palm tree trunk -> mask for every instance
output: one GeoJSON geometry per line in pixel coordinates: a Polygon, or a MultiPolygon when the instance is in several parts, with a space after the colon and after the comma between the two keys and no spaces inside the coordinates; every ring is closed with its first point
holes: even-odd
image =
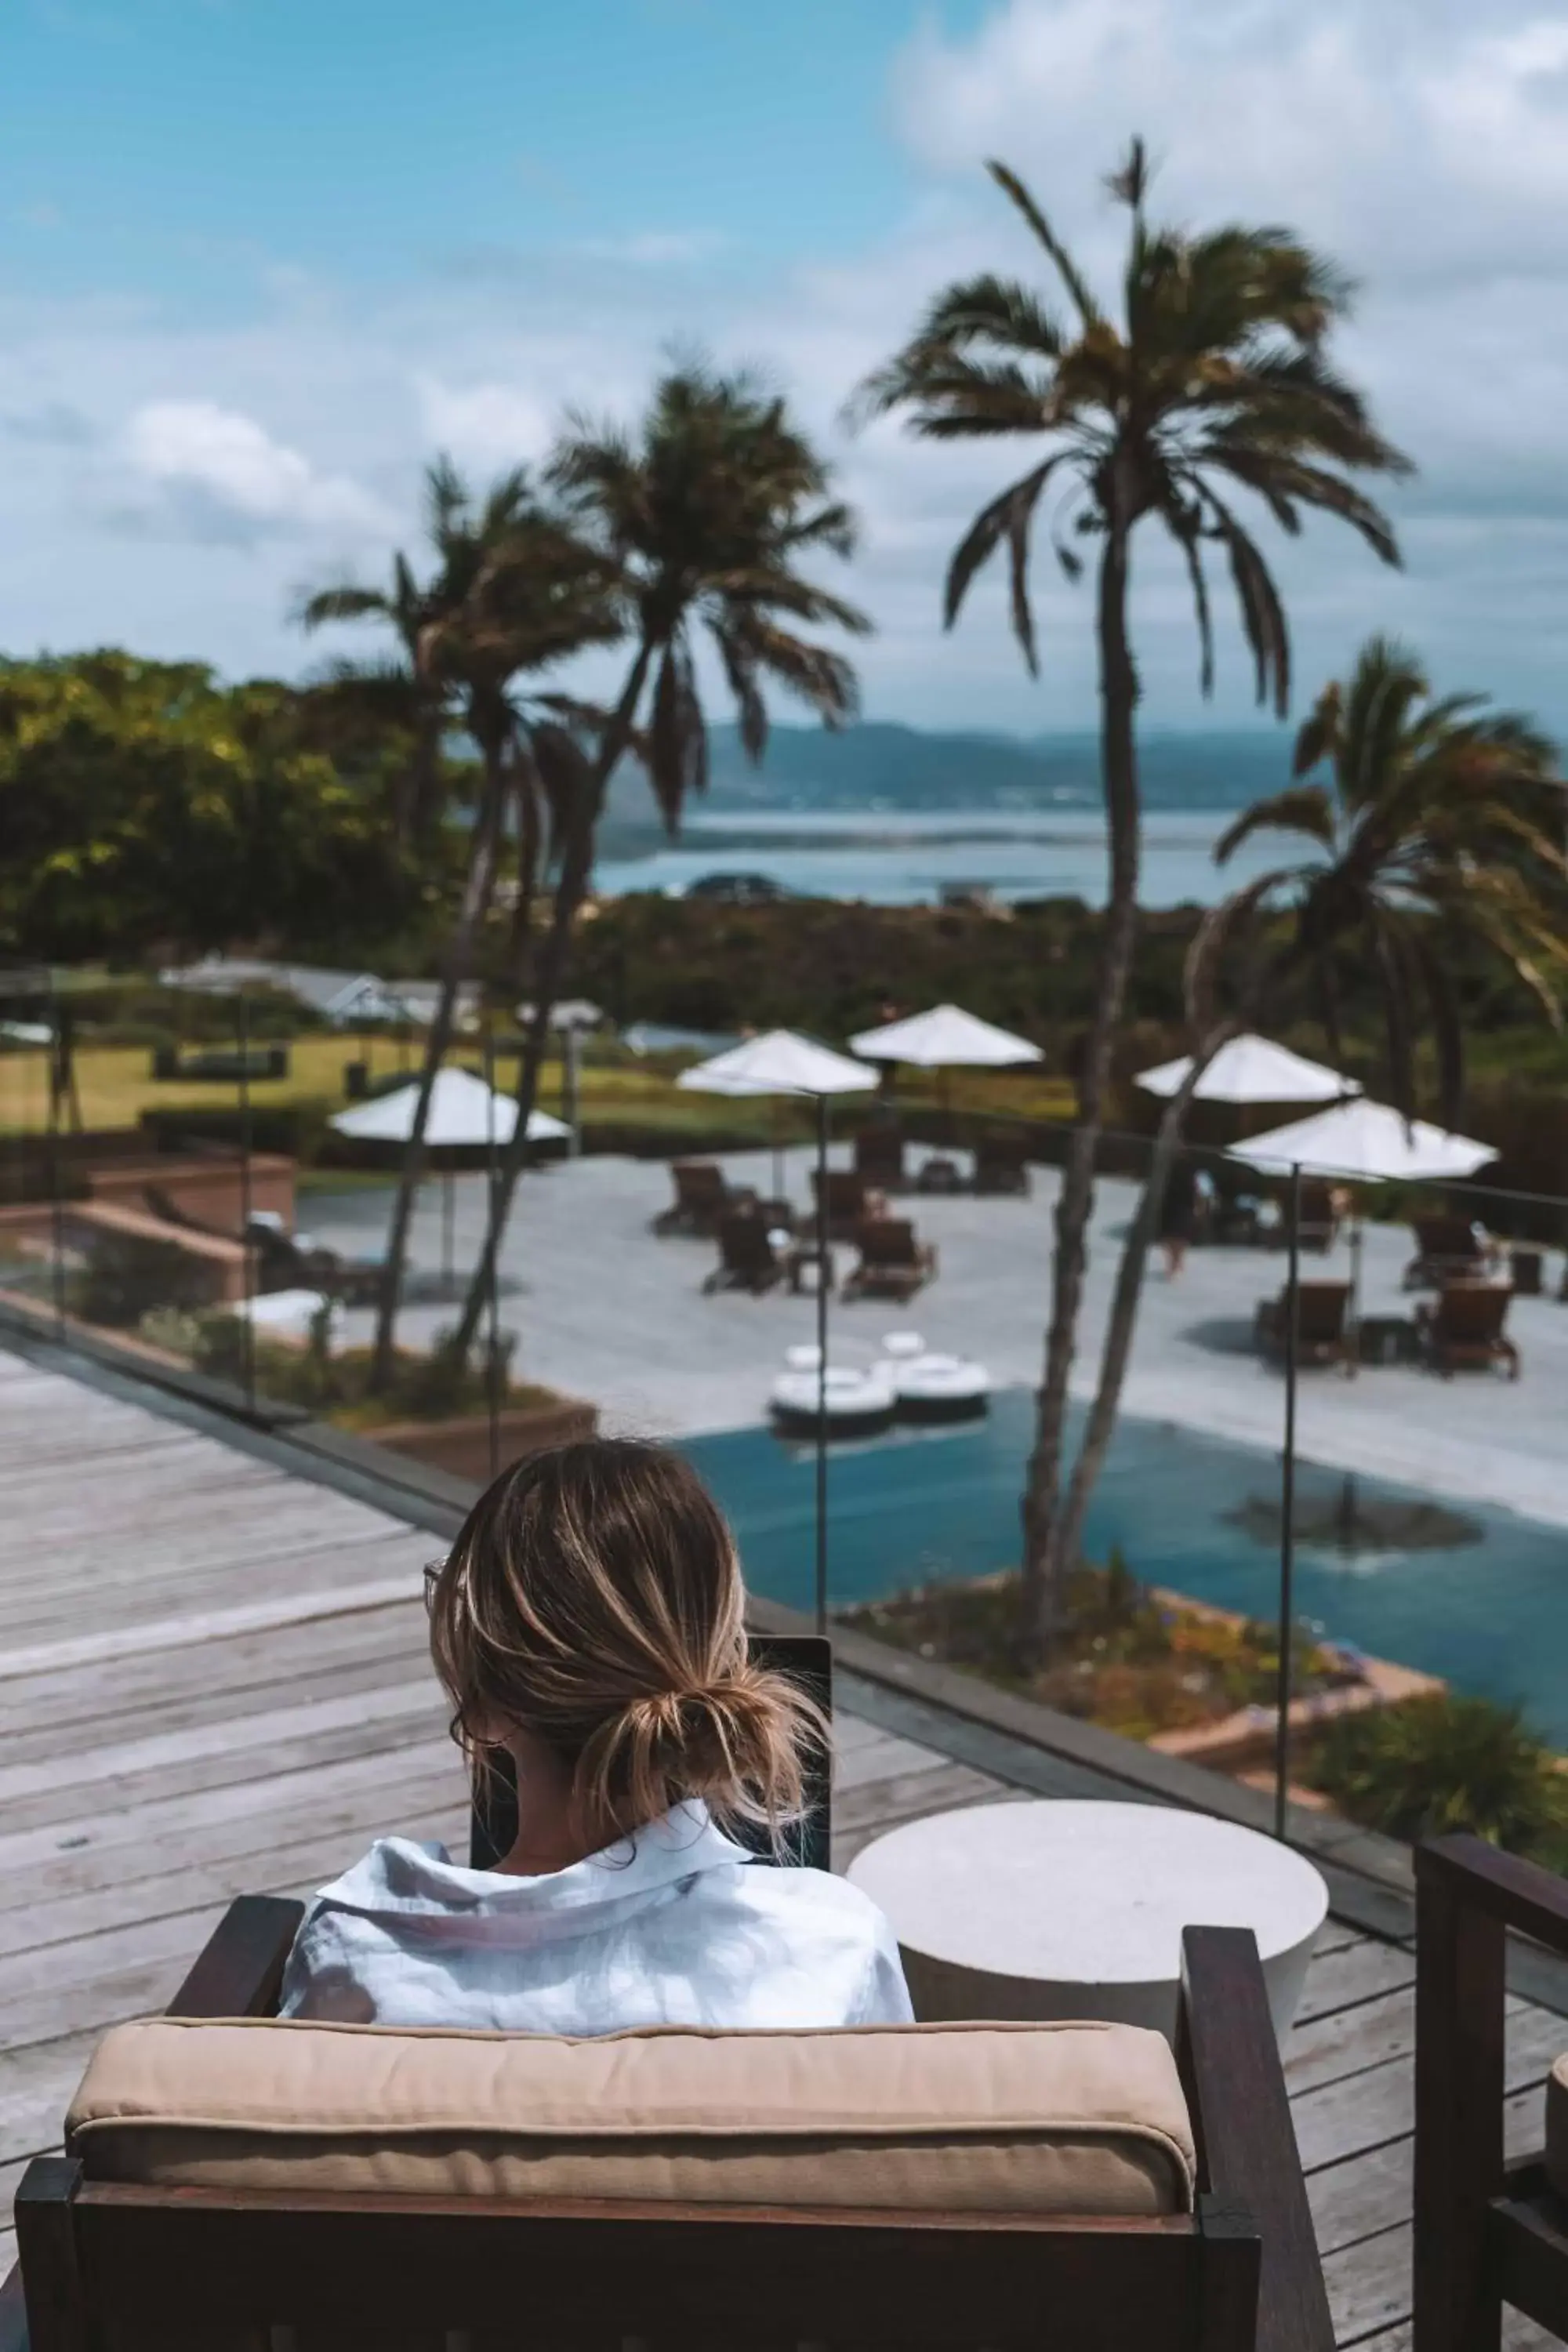
{"type": "Polygon", "coordinates": [[[1125,496],[1113,481],[1098,596],[1102,778],[1108,824],[1110,871],[1096,1006],[1083,1056],[1077,1121],[1071,1134],[1057,1209],[1052,1305],[1036,1433],[1023,1502],[1023,1637],[1026,1648],[1047,1653],[1060,1630],[1070,1557],[1062,1540],[1060,1505],[1066,1417],[1086,1267],[1086,1237],[1093,1204],[1094,1171],[1110,1077],[1112,1053],[1131,972],[1138,918],[1140,806],[1134,730],[1137,682],[1127,628],[1131,537],[1125,496]]]}
{"type": "Polygon", "coordinates": [[[1162,1116],[1138,1208],[1125,1237],[1101,1356],[1100,1381],[1076,1459],[1065,1503],[1059,1512],[1057,1532],[1062,1556],[1070,1562],[1077,1556],[1087,1510],[1100,1473],[1118,1415],[1150,1249],[1152,1245],[1160,1206],[1175,1153],[1180,1147],[1186,1114],[1198,1081],[1220,1047],[1239,1031],[1240,1024],[1229,1021],[1210,1033],[1199,1045],[1187,1076],[1162,1116]]]}
{"type": "Polygon", "coordinates": [[[413,1211],[426,1160],[425,1139],[434,1087],[453,1037],[459,990],[470,972],[477,937],[489,902],[495,877],[501,800],[501,781],[493,760],[487,760],[479,806],[476,814],[462,898],[442,964],[431,1025],[426,1038],[412,1130],[403,1159],[390,1226],[369,1381],[372,1392],[383,1391],[390,1380],[395,1358],[396,1324],[413,1211]]]}
{"type": "Polygon", "coordinates": [[[585,805],[566,843],[552,904],[552,918],[535,975],[532,1013],[516,1089],[517,1121],[498,1171],[493,1205],[484,1244],[450,1344],[458,1363],[465,1363],[483,1318],[519,1179],[527,1160],[527,1126],[537,1103],[539,1083],[549,1043],[551,1015],[559,998],[575,920],[586,896],[591,877],[596,828],[609,779],[630,742],[639,702],[656,646],[647,638],[640,645],[619,702],[605,730],[584,798],[585,805]]]}

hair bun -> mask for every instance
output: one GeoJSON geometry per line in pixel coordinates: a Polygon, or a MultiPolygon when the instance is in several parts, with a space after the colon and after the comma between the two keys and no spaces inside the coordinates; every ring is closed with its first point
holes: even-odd
{"type": "Polygon", "coordinates": [[[598,1730],[578,1766],[582,1784],[606,1818],[629,1827],[656,1817],[681,1801],[705,1801],[718,1819],[766,1824],[776,1836],[804,1811],[805,1758],[826,1748],[827,1727],[816,1705],[783,1675],[756,1666],[742,1656],[737,1665],[679,1690],[639,1695],[626,1703],[598,1730]]]}

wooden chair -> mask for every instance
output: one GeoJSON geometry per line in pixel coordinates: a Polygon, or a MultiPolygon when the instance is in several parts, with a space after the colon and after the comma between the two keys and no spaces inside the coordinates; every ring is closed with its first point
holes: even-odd
{"type": "Polygon", "coordinates": [[[1511,1287],[1498,1284],[1473,1281],[1446,1284],[1436,1301],[1422,1306],[1415,1310],[1419,1339],[1429,1360],[1445,1378],[1462,1366],[1487,1370],[1502,1365],[1512,1381],[1520,1377],[1521,1360],[1517,1345],[1506,1336],[1503,1327],[1513,1294],[1511,1287]]]}
{"type": "Polygon", "coordinates": [[[1031,1188],[1026,1143],[1023,1139],[982,1132],[975,1145],[973,1189],[977,1195],[1027,1195],[1031,1188]]]}
{"type": "MultiPolygon", "coordinates": [[[[873,1215],[880,1196],[858,1171],[828,1170],[826,1173],[826,1210],[828,1238],[840,1240],[856,1238],[862,1224],[873,1215]]],[[[814,1202],[820,1207],[824,1193],[823,1171],[812,1170],[814,1202]]]]}
{"type": "Polygon", "coordinates": [[[1052,2352],[1332,2352],[1332,2332],[1261,1969],[1250,1930],[1188,1928],[1175,2063],[1160,2037],[1121,2026],[973,2024],[794,2037],[672,2032],[564,2043],[545,2037],[399,2036],[394,2029],[268,2025],[302,1905],[266,1896],[233,1903],[166,2014],[109,2034],[73,2104],[67,2155],[33,2160],[16,2192],[19,2270],[0,2292],[0,2352],[606,2352],[633,2339],[657,2352],[797,2352],[797,2347],[1047,2347],[1052,2352]],[[552,2097],[550,2128],[530,2127],[542,2081],[552,2097]],[[717,2085],[725,2096],[707,2114],[692,2094],[717,2085]],[[778,2106],[788,2129],[758,2126],[778,2106]]]}
{"type": "Polygon", "coordinates": [[[1451,1834],[1416,1848],[1416,1998],[1413,2352],[1474,2352],[1498,2345],[1502,2307],[1510,2305],[1558,2337],[1568,2337],[1568,2059],[1559,2059],[1547,2084],[1538,2153],[1508,2163],[1504,2141],[1506,1937],[1510,1928],[1568,1956],[1568,1885],[1559,1877],[1469,1834],[1451,1834]]]}
{"type": "Polygon", "coordinates": [[[1415,1219],[1412,1228],[1416,1243],[1415,1254],[1404,1269],[1404,1288],[1440,1288],[1450,1282],[1482,1279],[1495,1265],[1498,1255],[1495,1244],[1475,1220],[1463,1215],[1436,1215],[1415,1219]]]}
{"type": "Polygon", "coordinates": [[[759,1297],[784,1280],[789,1269],[788,1255],[775,1245],[767,1222],[752,1208],[724,1213],[719,1226],[720,1262],[701,1285],[705,1294],[739,1287],[759,1297]]]}
{"type": "Polygon", "coordinates": [[[726,1213],[752,1204],[756,1196],[752,1190],[731,1187],[717,1163],[710,1160],[678,1160],[670,1163],[676,1195],[673,1204],[654,1220],[654,1230],[658,1234],[685,1233],[709,1238],[717,1234],[721,1220],[726,1213]]]}
{"type": "MultiPolygon", "coordinates": [[[[1297,1294],[1297,1360],[1299,1364],[1337,1364],[1348,1378],[1356,1375],[1357,1360],[1354,1341],[1347,1328],[1350,1294],[1349,1283],[1313,1281],[1299,1283],[1297,1294]]],[[[1255,1339],[1260,1352],[1275,1360],[1283,1360],[1287,1348],[1289,1292],[1283,1289],[1277,1297],[1259,1301],[1255,1319],[1255,1339]]]]}
{"type": "Polygon", "coordinates": [[[857,1134],[854,1142],[854,1171],[867,1184],[889,1192],[902,1189],[905,1182],[904,1139],[898,1129],[886,1125],[868,1128],[857,1134]]]}
{"type": "Polygon", "coordinates": [[[921,1244],[909,1219],[870,1218],[862,1224],[857,1237],[860,1254],[858,1263],[846,1279],[842,1293],[846,1299],[863,1296],[908,1300],[937,1272],[937,1254],[934,1245],[921,1244]]]}

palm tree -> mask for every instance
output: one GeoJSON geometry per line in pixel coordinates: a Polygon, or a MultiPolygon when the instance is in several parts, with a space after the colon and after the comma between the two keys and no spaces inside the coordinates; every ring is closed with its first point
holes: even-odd
{"type": "Polygon", "coordinates": [[[1328,362],[1327,341],[1347,310],[1349,288],[1324,261],[1282,229],[1229,226],[1198,236],[1148,222],[1145,149],[1138,140],[1108,185],[1131,219],[1118,310],[1106,309],[1021,180],[998,162],[988,166],[1045,254],[1068,316],[1028,285],[986,273],[938,294],[910,342],[866,382],[857,404],[867,415],[902,410],[916,435],[939,440],[1016,436],[1045,445],[1038,461],[982,509],[954,552],[947,573],[944,618],[952,625],[978,572],[1002,549],[1007,553],[1013,627],[1031,674],[1038,667],[1029,572],[1034,527],[1047,488],[1064,488],[1050,535],[1070,579],[1083,569],[1075,540],[1098,541],[1097,625],[1109,875],[1097,1001],[1079,1081],[1079,1110],[1058,1196],[1052,1303],[1037,1433],[1024,1506],[1026,1641],[1048,1644],[1058,1627],[1068,1567],[1059,1507],[1067,1397],[1082,1292],[1094,1165],[1136,932],[1141,838],[1135,719],[1139,688],[1127,618],[1133,534],[1143,521],[1158,523],[1179,549],[1192,589],[1205,693],[1214,683],[1212,614],[1205,555],[1223,551],[1253,661],[1258,696],[1284,715],[1290,688],[1289,642],[1281,597],[1236,497],[1249,493],[1293,536],[1309,509],[1346,520],[1387,563],[1398,561],[1390,524],[1350,477],[1408,471],[1407,463],[1373,428],[1362,396],[1328,362]]]}
{"type": "Polygon", "coordinates": [[[856,634],[869,628],[865,614],[816,583],[800,567],[821,553],[847,558],[856,541],[853,515],[833,494],[830,470],[787,414],[784,402],[744,374],[723,375],[689,362],[659,381],[637,436],[576,419],[550,462],[549,477],[574,521],[616,575],[634,650],[618,701],[599,728],[596,752],[562,814],[562,855],[550,925],[533,986],[533,1009],[518,1082],[518,1121],[499,1172],[495,1210],[452,1344],[461,1358],[478,1332],[527,1146],[526,1138],[575,921],[590,882],[595,830],[611,773],[631,748],[644,762],[665,824],[674,832],[687,797],[707,784],[707,728],[696,681],[696,643],[704,635],[718,656],[738,712],[742,741],[751,759],[761,760],[769,732],[765,686],[778,684],[835,726],[856,712],[856,673],[844,656],[799,633],[826,624],[856,634]]]}
{"type": "Polygon", "coordinates": [[[1205,918],[1188,958],[1188,1020],[1198,1046],[1182,1095],[1167,1106],[1156,1135],[1142,1197],[1125,1238],[1106,1330],[1100,1374],[1061,1513],[1066,1541],[1074,1548],[1113,1431],[1155,1219],[1192,1088],[1226,1038],[1251,1024],[1264,1001],[1314,986],[1332,1059],[1342,1058],[1334,963],[1346,951],[1380,984],[1391,1089],[1407,1111],[1414,1108],[1415,1039],[1425,1027],[1436,1042],[1443,1122],[1460,1123],[1465,1032],[1450,972],[1460,954],[1477,950],[1526,984],[1555,1027],[1562,1025],[1560,985],[1568,967],[1568,790],[1558,775],[1554,747],[1517,714],[1486,712],[1475,696],[1434,699],[1421,667],[1403,648],[1375,637],[1363,649],[1350,685],[1330,684],[1299,732],[1294,761],[1299,781],[1328,762],[1331,782],[1298,782],[1246,811],[1215,847],[1221,864],[1256,830],[1296,832],[1314,845],[1314,857],[1260,876],[1205,918]],[[1283,938],[1273,914],[1283,896],[1292,903],[1283,938]]]}
{"type": "Polygon", "coordinates": [[[1291,786],[1247,809],[1215,847],[1222,865],[1257,830],[1296,834],[1314,854],[1268,879],[1294,899],[1289,956],[1314,988],[1331,1054],[1342,1054],[1337,958],[1347,950],[1376,981],[1384,1026],[1389,1087],[1403,1108],[1414,1105],[1415,1043],[1425,1030],[1436,1049],[1440,1118],[1451,1127],[1461,1118],[1465,1072],[1465,1030],[1453,977],[1457,951],[1476,948],[1522,982],[1554,1024],[1562,1025],[1561,980],[1568,969],[1568,791],[1560,776],[1555,747],[1520,714],[1487,710],[1483,698],[1461,693],[1436,698],[1419,660],[1401,645],[1376,635],[1363,646],[1351,678],[1326,686],[1297,737],[1291,786]]]}
{"type": "Polygon", "coordinates": [[[426,520],[437,567],[422,589],[405,558],[396,558],[391,593],[348,585],[323,590],[306,601],[300,615],[306,627],[361,617],[392,625],[401,643],[403,660],[338,680],[412,711],[417,756],[407,803],[410,823],[440,814],[435,785],[440,734],[461,723],[479,751],[479,784],[473,799],[466,876],[441,966],[437,1000],[426,1037],[411,1137],[400,1169],[373,1354],[371,1386],[384,1386],[394,1363],[396,1318],[413,1210],[425,1161],[425,1139],[435,1082],[451,1044],[460,991],[472,971],[478,941],[493,894],[499,857],[509,820],[527,851],[538,840],[537,794],[560,770],[563,732],[542,706],[532,716],[537,740],[530,740],[529,713],[513,699],[512,681],[521,670],[538,670],[619,631],[605,566],[559,516],[538,499],[522,470],[508,473],[478,500],[447,461],[440,458],[426,476],[426,520]]]}

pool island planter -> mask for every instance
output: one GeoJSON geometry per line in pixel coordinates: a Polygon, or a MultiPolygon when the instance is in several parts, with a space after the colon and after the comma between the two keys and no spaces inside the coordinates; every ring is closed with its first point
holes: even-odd
{"type": "MultiPolygon", "coordinates": [[[[1238,1776],[1273,1759],[1278,1709],[1253,1704],[1211,1722],[1154,1733],[1140,1743],[1160,1753],[1238,1776]]],[[[1304,1736],[1340,1717],[1397,1705],[1413,1698],[1441,1694],[1447,1686],[1440,1678],[1379,1658],[1361,1655],[1356,1681],[1298,1696],[1288,1706],[1288,1722],[1292,1735],[1304,1736]]],[[[1164,1589],[1152,1593],[1159,1603],[1212,1622],[1240,1627],[1247,1622],[1243,1615],[1164,1589]]],[[[1310,1793],[1318,1807],[1327,1802],[1315,1791],[1310,1793]]]]}
{"type": "MultiPolygon", "coordinates": [[[[440,1420],[408,1421],[360,1430],[354,1433],[372,1442],[455,1477],[488,1484],[491,1475],[491,1420],[488,1412],[440,1420]]],[[[593,1437],[598,1427],[598,1407],[584,1401],[563,1396],[551,1404],[503,1407],[496,1417],[496,1464],[500,1469],[547,1449],[593,1437]]]]}

